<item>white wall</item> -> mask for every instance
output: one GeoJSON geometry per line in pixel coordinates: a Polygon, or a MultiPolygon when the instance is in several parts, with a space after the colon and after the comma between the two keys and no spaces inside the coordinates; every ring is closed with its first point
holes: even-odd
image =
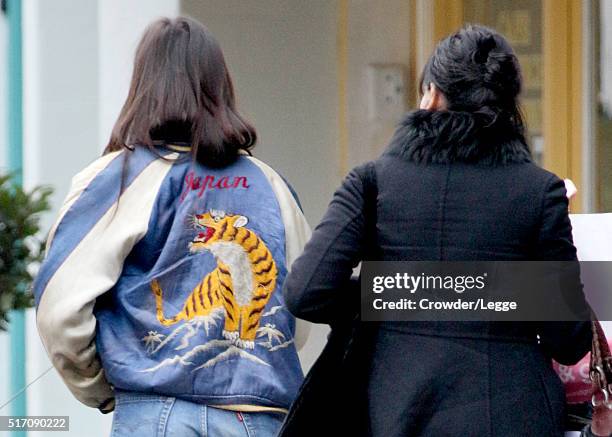
{"type": "Polygon", "coordinates": [[[97,0],[58,0],[51,2],[40,0],[25,0],[24,5],[24,159],[24,184],[29,187],[41,183],[54,185],[56,191],[53,200],[54,208],[65,196],[71,176],[98,155],[97,138],[98,91],[97,86],[98,63],[97,54],[97,0]]]}
{"type": "Polygon", "coordinates": [[[112,128],[118,116],[120,110],[127,96],[132,70],[134,53],[137,45],[147,25],[156,19],[165,16],[173,17],[178,14],[179,6],[179,0],[131,0],[127,2],[123,0],[104,0],[98,2],[98,51],[99,69],[98,74],[100,99],[99,106],[99,123],[98,134],[100,151],[105,146],[109,139],[112,128]]]}

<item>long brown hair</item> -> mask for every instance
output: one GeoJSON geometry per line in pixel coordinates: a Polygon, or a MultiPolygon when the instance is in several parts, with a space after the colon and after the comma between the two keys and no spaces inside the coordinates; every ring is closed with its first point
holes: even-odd
{"type": "Polygon", "coordinates": [[[152,23],[146,30],[137,48],[129,93],[114,127],[105,153],[142,145],[154,151],[156,134],[183,130],[183,139],[191,145],[191,152],[195,160],[207,166],[224,166],[234,161],[241,149],[248,152],[256,142],[256,130],[236,111],[233,85],[219,43],[204,25],[191,18],[181,17],[174,19],[162,18],[152,23]]]}

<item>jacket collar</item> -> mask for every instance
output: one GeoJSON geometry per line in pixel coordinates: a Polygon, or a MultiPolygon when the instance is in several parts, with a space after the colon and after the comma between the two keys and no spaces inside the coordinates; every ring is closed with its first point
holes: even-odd
{"type": "Polygon", "coordinates": [[[497,119],[491,124],[483,114],[457,111],[434,111],[418,110],[405,115],[387,149],[386,154],[395,155],[416,163],[445,163],[460,162],[490,165],[503,165],[513,163],[531,162],[532,158],[523,133],[519,131],[508,121],[497,119]]]}

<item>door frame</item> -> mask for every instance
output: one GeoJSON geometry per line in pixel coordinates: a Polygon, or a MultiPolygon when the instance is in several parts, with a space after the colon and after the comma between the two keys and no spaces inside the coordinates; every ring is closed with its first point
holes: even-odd
{"type": "MultiPolygon", "coordinates": [[[[588,38],[585,33],[588,28],[585,18],[589,10],[581,0],[543,0],[543,49],[542,130],[545,143],[544,167],[562,178],[570,178],[578,187],[578,194],[572,202],[572,213],[591,209],[594,189],[592,170],[583,165],[592,161],[588,129],[584,129],[590,121],[585,115],[587,89],[585,48],[588,38]]],[[[463,26],[464,0],[416,0],[416,15],[415,38],[418,48],[414,61],[417,71],[421,71],[436,43],[445,36],[463,26]]]]}

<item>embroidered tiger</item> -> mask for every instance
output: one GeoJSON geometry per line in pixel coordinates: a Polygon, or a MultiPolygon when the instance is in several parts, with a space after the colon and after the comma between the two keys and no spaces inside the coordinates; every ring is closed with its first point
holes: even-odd
{"type": "Polygon", "coordinates": [[[171,318],[165,318],[163,311],[162,290],[158,281],[154,279],[150,285],[156,300],[157,318],[162,325],[169,326],[183,320],[190,320],[199,316],[207,316],[215,309],[223,307],[225,314],[223,336],[238,346],[247,349],[253,349],[255,339],[263,311],[275,288],[278,271],[273,256],[263,241],[252,231],[244,227],[248,222],[246,216],[227,214],[223,211],[212,211],[194,217],[194,224],[201,230],[188,247],[192,253],[204,251],[211,251],[217,262],[217,267],[198,284],[187,298],[181,311],[171,318]]]}

